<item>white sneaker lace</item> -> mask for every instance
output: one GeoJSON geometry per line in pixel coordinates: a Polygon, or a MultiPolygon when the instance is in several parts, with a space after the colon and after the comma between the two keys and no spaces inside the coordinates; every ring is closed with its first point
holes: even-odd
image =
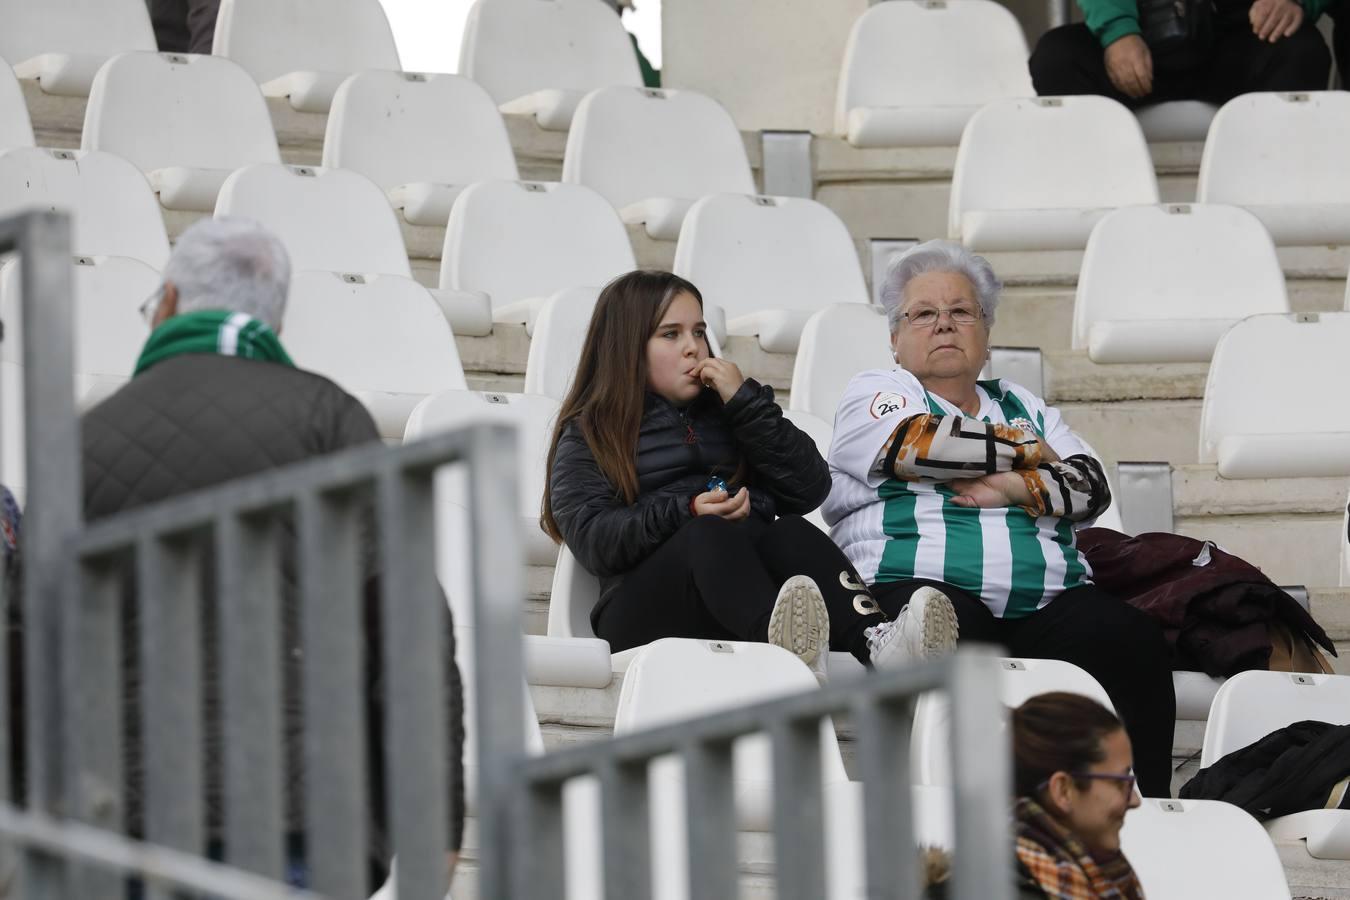
{"type": "Polygon", "coordinates": [[[886,621],[876,626],[866,629],[864,633],[870,654],[874,656],[890,641],[893,635],[899,627],[899,618],[895,620],[886,621]]]}

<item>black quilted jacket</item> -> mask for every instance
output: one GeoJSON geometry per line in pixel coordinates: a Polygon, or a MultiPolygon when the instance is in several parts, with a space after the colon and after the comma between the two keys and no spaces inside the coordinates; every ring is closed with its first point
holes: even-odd
{"type": "MultiPolygon", "coordinates": [[[[166,360],[139,376],[83,417],[82,426],[85,518],[92,520],[180,494],[380,439],[372,418],[356,399],[322,376],[274,363],[207,354],[190,354],[166,360]]],[[[284,729],[286,733],[286,828],[294,834],[303,826],[299,619],[295,589],[294,529],[287,521],[282,555],[285,664],[284,729]]],[[[374,795],[371,799],[371,854],[378,862],[387,860],[383,813],[380,719],[384,707],[379,675],[378,586],[373,534],[368,534],[362,566],[368,577],[364,594],[365,646],[369,662],[366,715],[372,738],[374,795]]],[[[219,702],[214,631],[209,617],[204,623],[206,650],[208,826],[212,838],[220,836],[220,729],[214,713],[219,702]]],[[[459,848],[463,811],[460,749],[463,743],[461,684],[453,658],[453,636],[443,599],[436,598],[446,613],[448,706],[455,791],[450,804],[452,849],[459,848]]],[[[141,833],[139,744],[132,731],[128,745],[128,824],[133,833],[141,833]]],[[[138,666],[133,654],[126,660],[128,720],[137,708],[138,666]]],[[[134,606],[128,605],[123,628],[135,628],[134,606]]]]}
{"type": "Polygon", "coordinates": [[[691,518],[690,503],[715,473],[727,481],[733,494],[741,485],[732,482],[742,455],[749,472],[743,482],[750,488],[752,515],[771,521],[776,515],[805,514],[819,506],[828,495],[831,483],[828,467],[810,438],[784,418],[771,388],[748,378],[726,406],[709,391],[683,411],[656,395],[648,394],[635,456],[640,496],[629,506],[599,468],[574,419],[563,429],[550,478],[552,511],[566,543],[583,567],[602,578],[602,605],[627,572],[640,563],[691,518]]]}

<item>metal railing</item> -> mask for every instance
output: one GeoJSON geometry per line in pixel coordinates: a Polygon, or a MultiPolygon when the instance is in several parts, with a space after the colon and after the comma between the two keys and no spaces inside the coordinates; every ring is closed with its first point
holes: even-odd
{"type": "MultiPolygon", "coordinates": [[[[23,263],[27,498],[23,537],[27,802],[22,810],[10,804],[9,760],[0,755],[0,840],[19,851],[12,895],[27,898],[124,898],[128,876],[141,880],[151,898],[184,891],[224,898],[296,896],[280,883],[284,866],[280,522],[294,522],[303,692],[306,863],[312,888],[327,897],[364,898],[368,893],[366,731],[361,641],[362,525],[372,522],[379,556],[388,822],[398,865],[398,896],[439,900],[444,895],[450,770],[444,705],[444,606],[435,577],[434,472],[447,462],[470,466],[471,565],[478,639],[479,739],[486,743],[481,824],[488,834],[506,830],[499,813],[507,769],[523,748],[520,693],[500,687],[519,678],[522,578],[515,493],[516,432],[502,425],[478,425],[396,449],[368,446],[233,482],[84,525],[81,520],[78,426],[74,405],[69,230],[65,215],[38,212],[0,222],[0,254],[17,251],[23,263]],[[203,582],[214,558],[221,692],[224,865],[204,860],[203,582]],[[142,678],[140,727],[145,843],[124,837],[123,641],[135,642],[142,678]],[[135,573],[138,633],[122,635],[121,593],[128,570],[135,573]]],[[[7,692],[0,689],[0,721],[8,723],[7,692]]],[[[0,641],[0,673],[6,672],[5,642],[0,641]]]]}

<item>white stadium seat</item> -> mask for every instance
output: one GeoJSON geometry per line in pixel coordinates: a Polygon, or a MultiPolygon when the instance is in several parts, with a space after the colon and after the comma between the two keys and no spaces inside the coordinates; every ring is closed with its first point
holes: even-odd
{"type": "Polygon", "coordinates": [[[618,210],[627,224],[644,224],[651,238],[675,240],[686,212],[697,199],[716,193],[754,194],[756,189],[741,134],[727,111],[713,99],[695,92],[623,87],[611,87],[590,92],[580,103],[568,137],[561,180],[594,188],[618,210]]]}
{"type": "Polygon", "coordinates": [[[1148,147],[1135,117],[1123,105],[1098,95],[999,100],[989,103],[972,117],[961,139],[954,168],[949,209],[948,236],[977,251],[1072,250],[1084,248],[1092,226],[1114,207],[1158,203],[1158,187],[1148,147]]]}
{"type": "Polygon", "coordinates": [[[601,0],[554,0],[544,3],[533,0],[477,0],[470,9],[462,39],[459,72],[482,85],[505,112],[534,116],[541,129],[567,131],[580,99],[591,90],[612,86],[641,87],[642,78],[631,41],[613,7],[601,0]]]}
{"type": "Polygon", "coordinates": [[[811,413],[828,422],[833,423],[837,406],[853,376],[864,370],[894,367],[895,363],[889,341],[889,332],[886,314],[880,307],[853,303],[841,303],[822,310],[811,317],[804,326],[798,351],[795,358],[790,395],[790,408],[811,413]]]}
{"type": "Polygon", "coordinates": [[[1230,478],[1265,478],[1350,475],[1350,404],[1327,401],[1328,395],[1350,379],[1350,312],[1250,316],[1223,335],[1214,353],[1205,388],[1200,423],[1199,463],[1217,464],[1219,476],[1230,478]],[[1265,413],[1254,416],[1253,409],[1264,409],[1265,413]]]}
{"type": "Polygon", "coordinates": [[[394,207],[402,210],[408,223],[444,227],[455,198],[465,185],[484,180],[514,180],[519,176],[508,134],[495,104],[480,86],[461,76],[368,70],[349,77],[337,91],[327,122],[322,164],[327,167],[351,169],[365,175],[386,191],[394,207]]]}
{"type": "MultiPolygon", "coordinates": [[[[1260,671],[1246,671],[1231,677],[1219,690],[1213,702],[1206,729],[1200,763],[1202,768],[1212,765],[1226,755],[1254,743],[1272,732],[1299,721],[1310,720],[1339,725],[1350,724],[1350,676],[1260,671]]],[[[1276,842],[1307,841],[1307,851],[1315,858],[1350,860],[1350,809],[1321,809],[1290,814],[1268,820],[1264,826],[1276,842]]]]}
{"type": "MultiPolygon", "coordinates": [[[[635,268],[635,258],[623,223],[601,196],[586,188],[573,184],[498,181],[474,184],[462,192],[451,213],[442,253],[439,285],[443,304],[450,314],[454,305],[470,303],[475,295],[488,298],[493,321],[525,323],[530,332],[542,300],[561,290],[576,287],[601,287],[613,278],[635,268]]],[[[457,333],[479,333],[457,327],[457,333]]]]}
{"type": "Polygon", "coordinates": [[[1341,527],[1340,544],[1341,568],[1340,583],[1341,587],[1350,587],[1350,504],[1347,505],[1346,513],[1341,527]]]}
{"type": "Polygon", "coordinates": [[[272,122],[262,95],[248,73],[231,61],[212,56],[139,52],[118,55],[103,66],[93,82],[84,122],[82,148],[86,151],[107,151],[123,157],[145,172],[162,205],[171,209],[209,212],[214,209],[219,189],[231,171],[252,164],[281,162],[272,122]]]}
{"type": "Polygon", "coordinates": [[[1350,132],[1350,95],[1343,91],[1300,93],[1253,93],[1234,98],[1220,109],[1211,125],[1200,165],[1197,195],[1198,202],[1240,205],[1251,211],[1263,222],[1278,245],[1314,245],[1350,243],[1350,173],[1345,170],[1344,140],[1350,132]]]}
{"type": "MultiPolygon", "coordinates": [[[[1020,658],[1005,658],[1000,660],[996,689],[1001,702],[1006,706],[1015,708],[1033,696],[1050,691],[1064,691],[1085,696],[1114,711],[1114,707],[1105,690],[1093,676],[1076,665],[1059,660],[1020,658]]],[[[929,694],[920,698],[916,707],[911,743],[912,761],[915,783],[927,785],[951,785],[950,708],[944,697],[929,694]]]]}
{"type": "Polygon", "coordinates": [[[1184,142],[1203,142],[1218,108],[1202,101],[1170,101],[1147,106],[1134,111],[1145,137],[1149,143],[1184,142]]]}
{"type": "Polygon", "coordinates": [[[282,332],[283,343],[298,366],[327,376],[361,400],[371,412],[384,438],[401,440],[411,411],[427,396],[449,390],[468,389],[452,332],[427,289],[411,279],[390,275],[341,274],[306,270],[293,276],[282,332]]]}
{"type": "Polygon", "coordinates": [[[0,151],[21,147],[33,147],[35,142],[29,114],[21,87],[12,69],[4,60],[0,58],[0,151]]]}
{"type": "Polygon", "coordinates": [[[37,80],[43,91],[50,94],[73,96],[87,96],[98,68],[113,55],[128,51],[155,51],[156,44],[146,3],[142,0],[0,0],[0,55],[12,65],[19,78],[37,80]]]}
{"type": "MultiPolygon", "coordinates": [[[[150,330],[138,310],[161,283],[160,274],[142,261],[124,257],[76,257],[72,267],[75,295],[73,310],[75,355],[74,360],[76,399],[78,408],[87,409],[108,396],[131,379],[138,357],[150,330]]],[[[20,270],[18,260],[11,260],[0,269],[0,321],[4,322],[7,334],[16,339],[0,341],[0,360],[23,367],[20,270]]]]}
{"type": "Polygon", "coordinates": [[[299,166],[255,165],[239,169],[228,177],[221,188],[215,211],[216,216],[239,216],[255,219],[278,236],[290,254],[293,271],[314,270],[400,275],[411,278],[411,269],[396,216],[383,191],[366,177],[346,170],[299,166]]]}
{"type": "Polygon", "coordinates": [[[138,259],[157,269],[162,269],[169,257],[169,245],[159,204],[142,173],[126,161],[109,153],[22,148],[0,154],[0,215],[33,208],[67,211],[72,216],[72,252],[88,256],[124,256],[138,259]]]}
{"type": "Polygon", "coordinates": [[[228,57],[246,68],[268,97],[288,97],[291,107],[303,112],[326,113],[340,84],[351,73],[367,69],[402,69],[391,30],[379,0],[221,0],[214,34],[213,55],[228,57]]]}
{"type": "Polygon", "coordinates": [[[580,287],[560,291],[547,299],[539,308],[531,337],[524,378],[524,392],[546,395],[562,403],[571,384],[599,294],[596,288],[580,287]]]}
{"type": "Polygon", "coordinates": [[[21,507],[26,502],[25,421],[23,398],[23,368],[0,359],[0,483],[10,490],[21,507]]]}
{"type": "Polygon", "coordinates": [[[844,223],[828,207],[810,199],[720,194],[699,199],[684,218],[672,270],[697,285],[706,304],[726,314],[728,334],[757,336],[761,347],[770,352],[795,353],[807,318],[824,307],[841,302],[868,303],[869,297],[854,243],[844,223]]]}
{"type": "Polygon", "coordinates": [[[899,0],[875,4],[854,23],[844,54],[835,113],[835,131],[857,147],[924,146],[955,146],[969,118],[986,102],[1000,98],[1035,96],[1027,65],[1028,52],[1020,23],[1008,9],[990,0],[951,0],[939,3],[922,0],[899,0]]]}
{"type": "Polygon", "coordinates": [[[1289,312],[1284,275],[1269,235],[1254,216],[1237,207],[1197,204],[1126,207],[1106,215],[1091,232],[1079,275],[1073,321],[1073,345],[1098,363],[1208,362],[1221,335],[1239,320],[1253,314],[1289,312]]]}
{"type": "Polygon", "coordinates": [[[1278,852],[1258,821],[1239,808],[1223,802],[1144,798],[1140,807],[1127,813],[1121,835],[1122,850],[1134,869],[1149,900],[1188,900],[1204,896],[1229,900],[1289,900],[1290,892],[1278,852]]]}

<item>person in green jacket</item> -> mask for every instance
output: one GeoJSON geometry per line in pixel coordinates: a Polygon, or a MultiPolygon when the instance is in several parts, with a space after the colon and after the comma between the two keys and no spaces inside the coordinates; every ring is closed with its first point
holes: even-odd
{"type": "Polygon", "coordinates": [[[1213,0],[1210,32],[1205,39],[1168,45],[1147,43],[1141,23],[1140,6],[1163,7],[1154,0],[1077,0],[1085,22],[1052,29],[1040,38],[1028,64],[1038,95],[1102,94],[1133,108],[1171,100],[1201,100],[1219,105],[1240,94],[1259,91],[1303,91],[1327,89],[1332,54],[1313,23],[1334,3],[1350,0],[1213,0]]]}

